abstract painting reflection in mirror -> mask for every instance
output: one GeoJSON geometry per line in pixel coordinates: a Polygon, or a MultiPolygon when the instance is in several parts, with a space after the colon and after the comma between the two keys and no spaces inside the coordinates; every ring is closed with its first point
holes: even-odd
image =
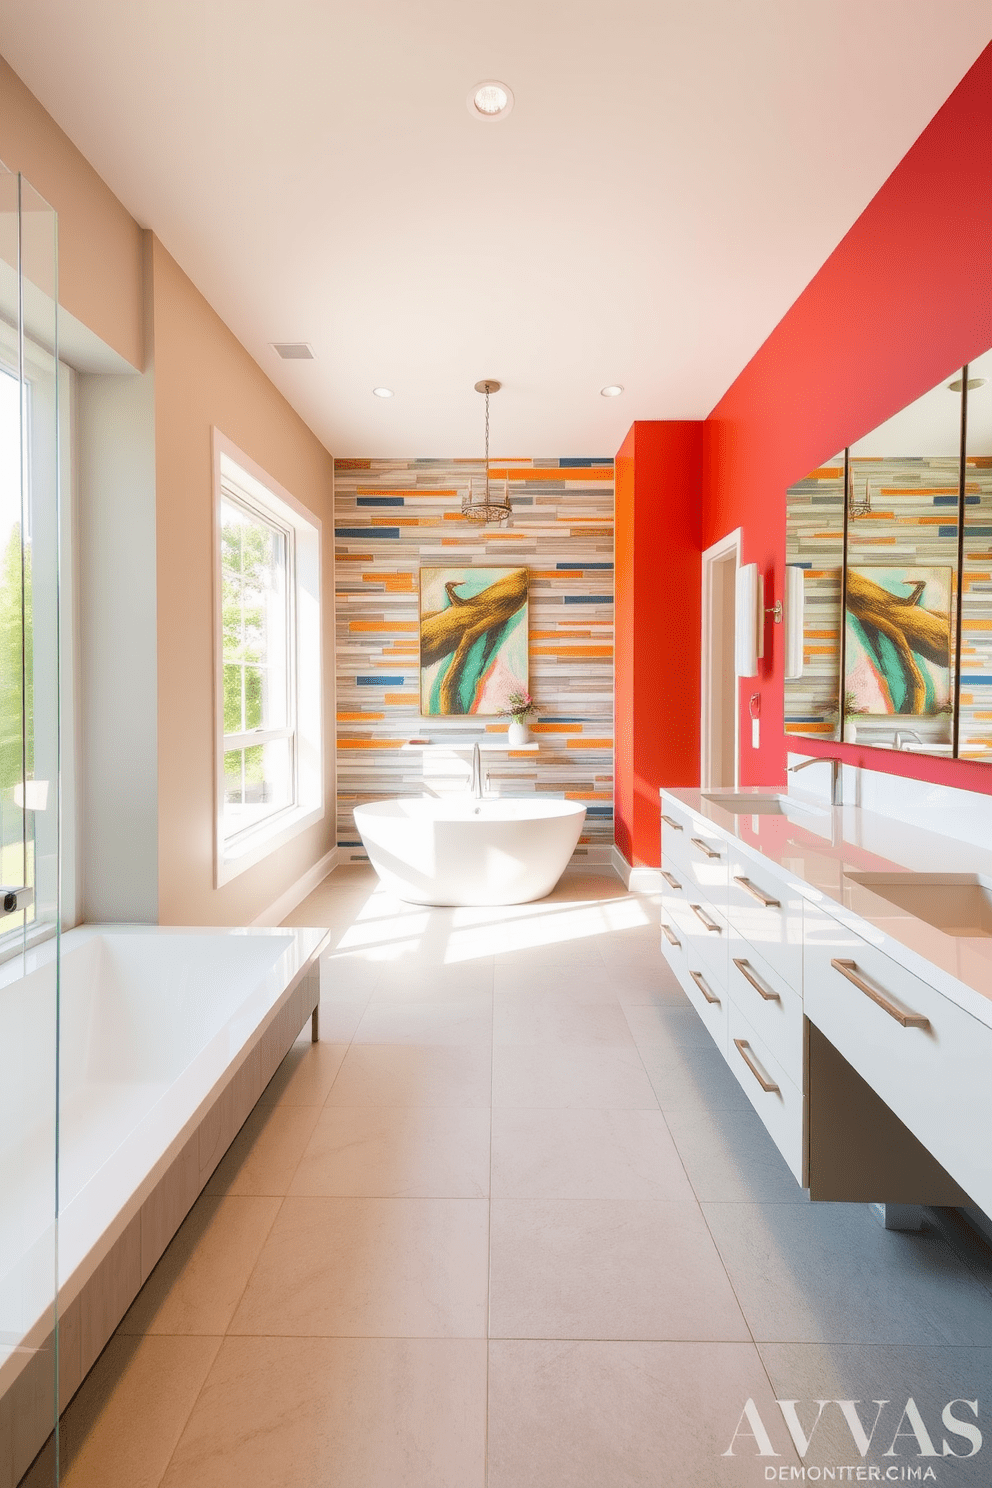
{"type": "Polygon", "coordinates": [[[952,711],[950,654],[951,648],[950,614],[953,570],[949,566],[919,567],[848,566],[846,583],[845,712],[849,715],[934,716],[952,711]]]}

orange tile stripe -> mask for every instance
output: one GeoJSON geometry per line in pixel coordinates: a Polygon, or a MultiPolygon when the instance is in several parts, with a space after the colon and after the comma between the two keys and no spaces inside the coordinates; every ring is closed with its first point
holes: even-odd
{"type": "Polygon", "coordinates": [[[963,620],[963,629],[967,631],[987,631],[992,630],[992,620],[980,619],[976,619],[963,620]]]}
{"type": "Polygon", "coordinates": [[[370,563],[374,562],[374,555],[369,553],[363,554],[347,554],[338,552],[335,556],[334,563],[370,563]]]}
{"type": "Polygon", "coordinates": [[[387,572],[378,574],[374,573],[362,573],[362,581],[368,583],[383,583],[386,592],[411,591],[415,589],[414,578],[412,574],[392,574],[387,572]]]}
{"type": "Polygon", "coordinates": [[[570,749],[607,749],[612,748],[614,742],[612,738],[584,738],[575,740],[567,740],[566,747],[570,749]]]}
{"type": "Polygon", "coordinates": [[[571,792],[565,791],[565,799],[578,801],[591,800],[611,800],[613,795],[613,791],[577,791],[571,792]]]}
{"type": "Polygon", "coordinates": [[[431,525],[431,519],[399,515],[382,516],[378,515],[372,515],[368,524],[374,527],[395,527],[400,526],[415,527],[431,525]]]}
{"type": "Polygon", "coordinates": [[[613,656],[613,648],[609,646],[580,646],[576,647],[567,646],[563,647],[532,647],[532,654],[536,656],[565,657],[598,657],[609,658],[613,656]]]}
{"type": "Polygon", "coordinates": [[[379,712],[338,712],[336,715],[337,720],[343,722],[383,721],[387,714],[379,712]]]}
{"type": "Polygon", "coordinates": [[[419,627],[416,621],[360,621],[349,621],[349,630],[353,632],[416,632],[419,627]]]}
{"type": "Polygon", "coordinates": [[[401,748],[406,741],[405,739],[388,739],[384,740],[360,739],[350,739],[343,737],[338,739],[338,748],[356,750],[393,750],[401,748]]]}
{"type": "Polygon", "coordinates": [[[400,706],[409,703],[419,703],[420,697],[418,692],[410,692],[388,693],[384,693],[384,700],[387,704],[400,706]]]}
{"type": "Polygon", "coordinates": [[[490,480],[505,480],[508,476],[511,483],[520,482],[587,482],[606,485],[611,484],[612,470],[608,467],[584,467],[512,469],[514,468],[490,466],[490,480]]]}
{"type": "Polygon", "coordinates": [[[380,488],[376,487],[355,487],[355,496],[392,497],[401,497],[405,499],[412,496],[417,497],[432,498],[455,497],[460,493],[455,489],[426,489],[422,488],[408,489],[389,487],[380,488]]]}
{"type": "Polygon", "coordinates": [[[818,639],[824,639],[837,638],[839,635],[839,629],[829,629],[825,630],[807,630],[805,635],[818,639]]]}
{"type": "Polygon", "coordinates": [[[583,725],[579,724],[544,723],[534,723],[530,725],[532,733],[581,733],[583,725]]]}

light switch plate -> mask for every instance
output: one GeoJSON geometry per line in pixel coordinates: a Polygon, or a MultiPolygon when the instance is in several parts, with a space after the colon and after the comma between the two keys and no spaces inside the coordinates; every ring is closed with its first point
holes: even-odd
{"type": "Polygon", "coordinates": [[[752,735],[751,740],[752,749],[759,749],[760,731],[760,720],[756,718],[752,719],[751,728],[752,735]]]}

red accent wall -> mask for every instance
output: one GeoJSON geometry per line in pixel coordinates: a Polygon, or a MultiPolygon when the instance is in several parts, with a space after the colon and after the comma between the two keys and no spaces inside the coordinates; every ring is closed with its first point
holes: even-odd
{"type": "Polygon", "coordinates": [[[692,785],[698,781],[699,744],[700,490],[705,425],[701,421],[635,422],[617,455],[615,471],[616,689],[615,819],[617,844],[630,864],[660,864],[660,810],[658,792],[661,785],[692,785]]]}
{"type": "MultiPolygon", "coordinates": [[[[985,50],[829,258],[704,422],[635,422],[616,458],[616,843],[631,864],[659,862],[658,786],[698,784],[699,725],[700,553],[736,527],[743,528],[742,562],[756,562],[765,577],[766,605],[781,597],[785,554],[785,492],[792,483],[992,346],[992,45],[985,50]]],[[[759,675],[741,681],[741,782],[767,784],[783,781],[787,745],[783,725],[783,634],[769,623],[759,675]],[[747,705],[751,693],[760,693],[761,746],[753,751],[747,705]]],[[[796,739],[801,752],[839,754],[849,763],[992,794],[992,766],[796,739]]]]}
{"type": "MultiPolygon", "coordinates": [[[[793,306],[714,409],[707,422],[703,483],[702,548],[739,526],[743,528],[743,562],[757,562],[766,579],[766,604],[780,598],[785,556],[785,493],[788,486],[992,345],[992,45],[985,50],[793,306]]],[[[768,626],[761,673],[741,682],[741,783],[765,784],[782,780],[787,744],[783,731],[783,639],[781,627],[768,626]],[[751,750],[746,701],[753,691],[761,693],[761,748],[751,750]]],[[[809,753],[837,753],[850,763],[992,794],[992,767],[974,762],[947,761],[798,739],[788,745],[809,753]]]]}

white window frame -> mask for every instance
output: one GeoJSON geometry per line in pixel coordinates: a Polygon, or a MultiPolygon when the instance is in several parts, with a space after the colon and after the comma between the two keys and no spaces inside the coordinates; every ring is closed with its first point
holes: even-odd
{"type": "MultiPolygon", "coordinates": [[[[34,650],[36,712],[38,697],[47,694],[57,707],[59,736],[59,782],[50,779],[45,822],[34,824],[36,914],[43,909],[46,917],[7,930],[0,919],[0,965],[20,954],[24,948],[54,937],[58,925],[49,916],[55,907],[54,882],[60,880],[59,922],[64,930],[78,923],[76,739],[76,622],[75,525],[76,442],[74,422],[75,372],[25,332],[23,339],[24,374],[29,386],[29,411],[27,426],[29,467],[34,467],[40,453],[35,441],[41,437],[38,416],[39,388],[44,419],[58,418],[55,483],[57,511],[35,513],[51,522],[50,537],[59,545],[57,574],[49,564],[34,572],[36,614],[54,624],[58,610],[59,652],[59,684],[57,694],[50,673],[38,690],[39,652],[34,650]],[[41,864],[47,858],[50,884],[39,883],[41,864]],[[51,379],[56,368],[57,391],[51,379]],[[60,859],[60,871],[56,873],[56,858],[60,859]]],[[[13,328],[0,323],[0,360],[4,373],[18,378],[18,347],[13,328]]],[[[43,735],[49,748],[55,741],[43,735]]],[[[40,457],[48,458],[47,445],[40,457]]]]}
{"type": "MultiPolygon", "coordinates": [[[[324,791],[322,667],[321,521],[217,429],[212,430],[214,506],[215,886],[219,888],[325,817],[324,791]],[[224,822],[224,764],[225,744],[224,709],[222,504],[227,496],[286,534],[289,643],[289,732],[293,741],[294,803],[262,821],[226,837],[224,822]]],[[[287,729],[279,729],[268,733],[286,737],[287,729]]],[[[250,742],[263,742],[263,738],[252,736],[250,742]]]]}

